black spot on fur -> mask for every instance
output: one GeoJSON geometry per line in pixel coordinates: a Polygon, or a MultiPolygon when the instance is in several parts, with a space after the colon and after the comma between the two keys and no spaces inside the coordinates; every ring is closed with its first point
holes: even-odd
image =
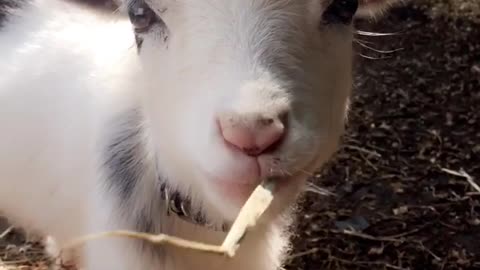
{"type": "MultiPolygon", "coordinates": [[[[106,178],[107,191],[112,193],[118,197],[118,217],[126,222],[131,230],[154,234],[162,233],[162,217],[166,216],[165,202],[162,200],[160,184],[162,182],[155,174],[151,175],[152,166],[155,162],[152,158],[147,156],[147,147],[143,125],[144,118],[139,110],[131,110],[123,113],[114,118],[106,128],[107,132],[104,143],[104,160],[103,167],[106,173],[107,179],[106,178]],[[139,185],[140,181],[144,181],[154,189],[154,194],[158,193],[158,195],[152,197],[144,198],[138,193],[134,193],[139,185]],[[148,173],[154,179],[147,179],[148,173]]],[[[142,252],[152,258],[161,258],[164,254],[164,248],[144,241],[131,240],[137,243],[142,252]]]]}
{"type": "Polygon", "coordinates": [[[113,122],[111,127],[108,127],[112,132],[107,139],[104,155],[105,159],[104,165],[107,171],[108,183],[111,189],[118,193],[121,202],[128,202],[137,183],[142,177],[144,173],[146,165],[146,152],[144,142],[142,136],[142,127],[141,129],[142,117],[140,112],[134,110],[121,114],[113,122]]]}
{"type": "Polygon", "coordinates": [[[23,7],[28,1],[29,0],[0,0],[0,28],[3,26],[6,20],[10,14],[12,10],[19,9],[23,7]]]}
{"type": "Polygon", "coordinates": [[[137,47],[137,51],[140,52],[143,42],[143,38],[136,34],[135,37],[135,39],[137,47]]]}
{"type": "Polygon", "coordinates": [[[112,12],[119,8],[117,4],[112,0],[65,0],[68,1],[73,2],[84,6],[98,10],[107,11],[112,12]]]}

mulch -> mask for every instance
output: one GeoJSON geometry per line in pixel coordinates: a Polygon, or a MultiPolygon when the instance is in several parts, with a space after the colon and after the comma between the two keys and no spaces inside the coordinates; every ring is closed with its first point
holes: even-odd
{"type": "Polygon", "coordinates": [[[359,22],[357,28],[363,31],[396,33],[388,36],[369,36],[357,35],[358,56],[356,66],[357,77],[347,129],[340,149],[332,161],[312,179],[316,185],[335,193],[335,197],[308,193],[303,199],[295,226],[294,251],[285,270],[358,269],[480,269],[480,195],[467,180],[480,182],[480,12],[457,13],[450,17],[448,12],[440,12],[434,2],[425,0],[394,9],[387,17],[375,22],[359,22]]]}

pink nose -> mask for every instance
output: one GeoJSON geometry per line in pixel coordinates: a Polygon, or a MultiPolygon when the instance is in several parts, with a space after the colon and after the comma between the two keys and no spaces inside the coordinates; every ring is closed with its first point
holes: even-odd
{"type": "Polygon", "coordinates": [[[286,117],[281,115],[274,117],[267,117],[259,116],[258,114],[246,116],[242,115],[229,114],[227,115],[222,115],[218,120],[222,135],[226,142],[250,156],[258,156],[268,151],[272,151],[279,146],[280,142],[284,135],[285,131],[285,125],[286,117]]]}

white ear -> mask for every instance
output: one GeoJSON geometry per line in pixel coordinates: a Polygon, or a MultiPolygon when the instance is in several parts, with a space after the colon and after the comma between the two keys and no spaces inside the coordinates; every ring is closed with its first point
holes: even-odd
{"type": "Polygon", "coordinates": [[[397,4],[408,1],[406,0],[359,0],[359,7],[357,12],[356,13],[355,17],[360,18],[372,18],[383,15],[389,8],[397,4]]]}

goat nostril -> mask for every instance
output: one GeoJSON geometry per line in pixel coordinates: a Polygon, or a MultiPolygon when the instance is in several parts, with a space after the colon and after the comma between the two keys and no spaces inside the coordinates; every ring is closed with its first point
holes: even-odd
{"type": "Polygon", "coordinates": [[[285,136],[286,124],[283,115],[278,115],[278,117],[258,117],[260,116],[246,118],[245,116],[240,115],[232,118],[228,117],[224,118],[220,117],[218,123],[221,134],[224,140],[227,144],[232,146],[249,156],[258,156],[265,153],[275,151],[281,144],[285,136]]]}
{"type": "Polygon", "coordinates": [[[270,118],[261,118],[259,121],[260,125],[262,126],[266,126],[270,125],[274,123],[274,119],[270,118]]]}

